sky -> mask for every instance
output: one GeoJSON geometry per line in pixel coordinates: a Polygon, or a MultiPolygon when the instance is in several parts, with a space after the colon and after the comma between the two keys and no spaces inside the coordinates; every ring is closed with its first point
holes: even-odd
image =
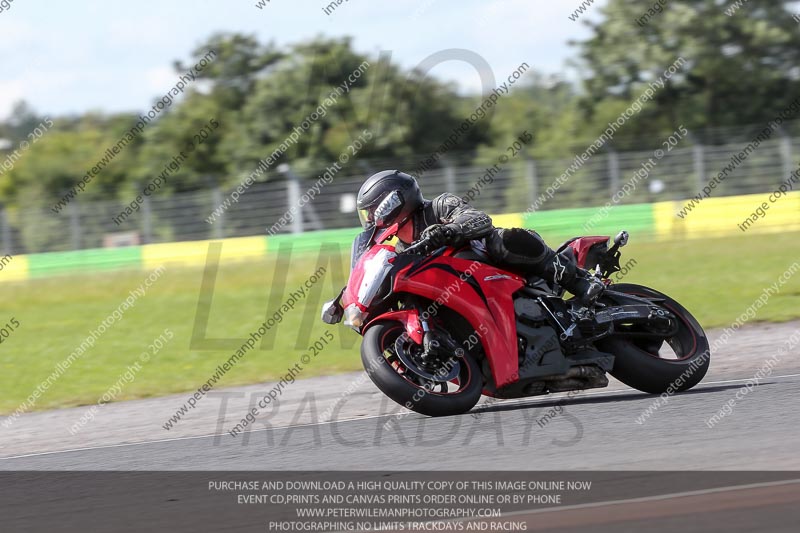
{"type": "MultiPolygon", "coordinates": [[[[177,59],[186,63],[192,50],[214,32],[237,32],[256,35],[262,43],[272,41],[281,46],[320,36],[352,36],[355,50],[375,57],[380,51],[391,51],[393,60],[406,68],[413,68],[433,53],[450,48],[464,48],[485,58],[499,82],[525,61],[536,71],[574,79],[577,72],[566,63],[577,51],[566,42],[589,36],[585,26],[568,18],[581,1],[569,0],[345,0],[327,15],[323,9],[333,0],[263,0],[263,9],[255,7],[259,0],[14,0],[0,14],[0,120],[6,118],[14,102],[24,99],[40,114],[54,116],[95,111],[112,112],[145,110],[177,81],[172,66],[177,59]]],[[[478,72],[464,62],[451,61],[438,65],[430,75],[457,83],[465,93],[481,90],[478,72]]],[[[580,20],[596,18],[598,9],[606,0],[598,0],[580,20]]]]}

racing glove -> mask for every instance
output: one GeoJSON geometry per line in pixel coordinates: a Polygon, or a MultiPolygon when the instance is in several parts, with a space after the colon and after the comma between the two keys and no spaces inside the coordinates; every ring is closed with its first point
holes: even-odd
{"type": "Polygon", "coordinates": [[[434,224],[424,229],[421,235],[421,239],[429,242],[432,248],[440,247],[446,245],[455,245],[462,239],[462,232],[459,224],[434,224]]]}

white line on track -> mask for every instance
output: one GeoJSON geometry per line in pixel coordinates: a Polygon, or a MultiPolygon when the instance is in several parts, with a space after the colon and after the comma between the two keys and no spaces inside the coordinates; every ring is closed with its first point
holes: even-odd
{"type": "Polygon", "coordinates": [[[503,518],[512,516],[558,512],[591,508],[620,505],[651,502],[679,498],[744,490],[796,484],[800,483],[800,479],[795,479],[747,484],[713,488],[636,498],[579,504],[559,507],[552,507],[523,511],[519,511],[503,514],[503,518]]]}
{"type": "MultiPolygon", "coordinates": [[[[753,489],[789,485],[800,483],[800,479],[786,480],[720,487],[690,491],[619,500],[612,500],[545,508],[516,511],[502,514],[501,518],[508,518],[518,516],[524,516],[548,513],[552,513],[611,506],[653,502],[672,499],[753,489]]],[[[489,517],[466,517],[444,521],[453,523],[466,522],[480,522],[487,521],[489,517]]],[[[342,530],[335,533],[344,533],[342,530]]]]}
{"type": "MultiPolygon", "coordinates": [[[[124,443],[84,447],[17,455],[4,457],[0,457],[0,461],[48,455],[136,446],[207,438],[222,437],[226,433],[218,434],[211,434],[160,439],[128,443],[124,443]]],[[[333,421],[327,421],[252,430],[248,433],[257,433],[292,428],[298,428],[320,426],[392,417],[414,413],[402,411],[401,412],[351,418],[333,421]]],[[[526,398],[511,400],[502,400],[493,402],[491,406],[506,405],[516,405],[530,402],[531,407],[539,403],[548,403],[563,398],[566,393],[560,393],[560,396],[548,395],[540,400],[531,402],[531,398],[526,398]]],[[[627,389],[599,391],[584,393],[577,397],[639,393],[634,389],[627,389]]],[[[691,390],[702,390],[712,385],[746,382],[752,378],[739,379],[705,382],[691,390]]],[[[770,380],[799,377],[800,374],[788,374],[790,375],[770,376],[770,380]]],[[[650,396],[643,396],[644,400],[650,396]]],[[[480,412],[480,406],[476,412],[480,412]]]]}
{"type": "MultiPolygon", "coordinates": [[[[744,490],[789,485],[800,483],[800,479],[786,480],[720,487],[659,495],[645,497],[578,504],[573,505],[516,511],[502,514],[501,518],[549,513],[611,506],[653,502],[679,498],[744,490]]],[[[448,522],[482,522],[490,519],[487,517],[467,517],[444,521],[448,522]]],[[[342,530],[335,533],[344,533],[342,530]]]]}

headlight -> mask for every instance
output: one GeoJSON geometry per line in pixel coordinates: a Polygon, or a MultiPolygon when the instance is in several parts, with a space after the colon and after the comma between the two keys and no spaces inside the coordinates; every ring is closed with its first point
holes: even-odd
{"type": "Polygon", "coordinates": [[[351,327],[355,328],[359,328],[363,325],[364,321],[364,313],[360,310],[356,304],[350,304],[344,311],[345,321],[344,319],[344,324],[351,327]]]}

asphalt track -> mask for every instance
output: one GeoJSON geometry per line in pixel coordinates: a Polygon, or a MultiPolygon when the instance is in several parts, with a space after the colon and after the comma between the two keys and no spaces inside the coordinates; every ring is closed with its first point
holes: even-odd
{"type": "Polygon", "coordinates": [[[640,425],[636,419],[659,398],[630,390],[593,390],[571,398],[547,398],[497,402],[477,413],[434,419],[412,413],[388,414],[331,422],[252,430],[243,436],[209,435],[11,456],[0,459],[0,470],[315,470],[679,470],[800,470],[800,413],[797,408],[800,391],[800,374],[773,375],[744,395],[747,378],[705,382],[692,390],[672,397],[640,425]],[[733,398],[737,404],[713,428],[707,427],[707,421],[733,398]]]}
{"type": "Polygon", "coordinates": [[[100,531],[122,532],[275,531],[269,521],[298,519],[291,506],[241,506],[233,495],[207,490],[209,480],[241,479],[397,479],[442,478],[465,475],[507,480],[515,477],[595,480],[592,491],[567,494],[575,499],[548,507],[526,505],[506,512],[494,524],[525,525],[527,531],[668,532],[705,532],[796,531],[800,518],[800,472],[797,395],[800,384],[800,350],[780,351],[786,340],[799,329],[797,323],[749,327],[715,353],[710,373],[696,389],[663,400],[633,390],[613,380],[608,388],[581,393],[482,404],[477,412],[435,420],[401,410],[359,373],[304,380],[285,392],[271,413],[263,413],[249,431],[235,438],[228,434],[251,404],[273,387],[268,383],[220,391],[169,431],[161,425],[185,399],[185,394],[109,404],[89,426],[73,436],[68,430],[87,407],[25,414],[3,436],[0,452],[0,531],[100,531]],[[779,355],[774,372],[750,390],[746,386],[766,361],[779,355]],[[734,406],[709,429],[707,422],[733,400],[734,406]]]}

